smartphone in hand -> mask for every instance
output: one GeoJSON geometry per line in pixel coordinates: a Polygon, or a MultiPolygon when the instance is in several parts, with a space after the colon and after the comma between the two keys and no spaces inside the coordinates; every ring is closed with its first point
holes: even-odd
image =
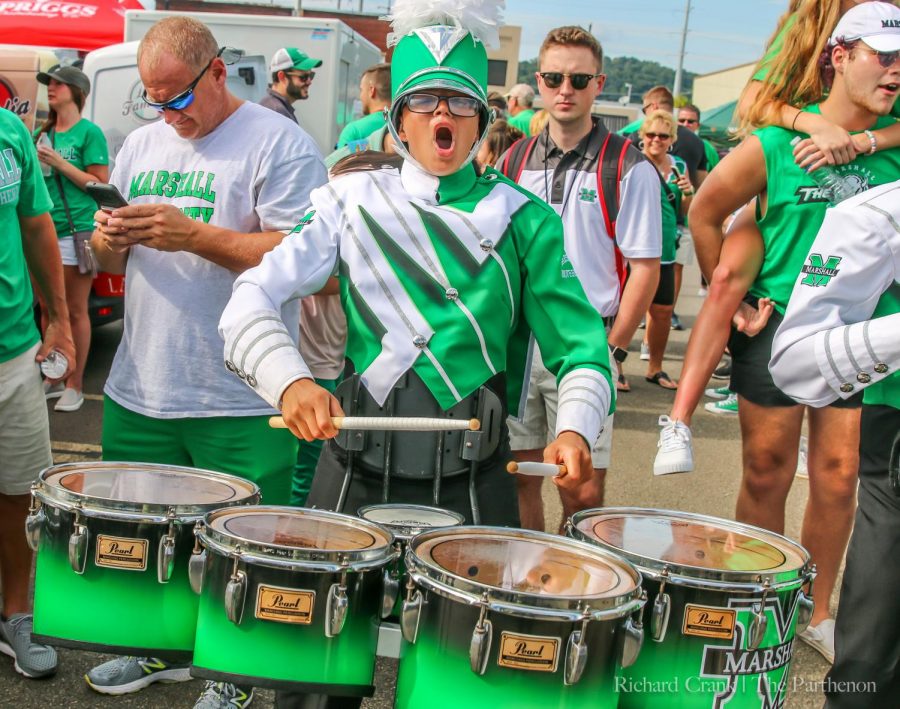
{"type": "Polygon", "coordinates": [[[100,209],[107,212],[111,212],[117,208],[128,206],[128,202],[114,185],[92,181],[86,184],[85,191],[97,204],[100,209]]]}

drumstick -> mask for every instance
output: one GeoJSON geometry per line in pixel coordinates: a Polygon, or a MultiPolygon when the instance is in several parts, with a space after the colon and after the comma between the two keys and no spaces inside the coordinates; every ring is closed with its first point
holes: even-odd
{"type": "MultiPolygon", "coordinates": [[[[480,421],[476,419],[463,420],[455,419],[413,417],[331,417],[332,422],[336,428],[346,430],[432,431],[467,430],[476,431],[480,430],[480,421]]],[[[269,419],[269,426],[273,428],[288,428],[282,416],[274,416],[269,419]]]]}
{"type": "Polygon", "coordinates": [[[522,462],[510,461],[507,465],[507,471],[512,474],[519,474],[531,476],[538,476],[551,477],[559,475],[564,475],[568,472],[566,466],[546,463],[532,462],[522,462]]]}

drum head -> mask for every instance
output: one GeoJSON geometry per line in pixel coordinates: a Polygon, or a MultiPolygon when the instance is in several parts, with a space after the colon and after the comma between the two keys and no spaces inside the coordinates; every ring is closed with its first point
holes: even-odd
{"type": "Polygon", "coordinates": [[[207,523],[209,529],[227,539],[233,544],[244,542],[261,546],[332,552],[348,552],[388,547],[392,542],[390,535],[375,525],[346,515],[326,514],[313,510],[272,507],[256,507],[243,510],[229,510],[211,515],[207,523]]]}
{"type": "Polygon", "coordinates": [[[399,538],[406,539],[428,529],[458,526],[463,524],[464,518],[457,513],[433,507],[414,505],[390,504],[374,505],[361,508],[358,513],[360,517],[388,528],[399,538]]]}
{"type": "Polygon", "coordinates": [[[255,484],[234,476],[181,467],[133,463],[98,463],[94,464],[68,464],[52,467],[42,474],[42,487],[50,498],[85,500],[84,504],[104,508],[146,510],[149,506],[194,509],[208,509],[240,503],[245,504],[254,502],[258,495],[258,489],[255,484]]]}
{"type": "Polygon", "coordinates": [[[623,554],[640,568],[651,569],[682,567],[722,572],[777,574],[782,572],[803,569],[810,559],[801,547],[785,538],[762,529],[714,517],[671,511],[635,509],[608,509],[588,511],[573,516],[573,525],[583,536],[613,551],[623,554]]]}
{"type": "Polygon", "coordinates": [[[413,540],[415,554],[426,564],[456,579],[505,592],[570,599],[619,597],[633,592],[639,584],[639,578],[629,564],[610,555],[596,555],[588,548],[561,537],[518,530],[505,531],[498,529],[451,530],[431,533],[420,545],[413,540]]]}

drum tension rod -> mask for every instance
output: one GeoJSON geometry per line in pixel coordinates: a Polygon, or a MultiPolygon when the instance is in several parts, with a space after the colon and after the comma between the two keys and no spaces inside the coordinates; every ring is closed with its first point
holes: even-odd
{"type": "Polygon", "coordinates": [[[229,620],[236,625],[240,625],[242,617],[244,606],[246,590],[246,574],[239,568],[241,548],[238,544],[232,553],[233,561],[233,569],[225,590],[225,606],[226,614],[229,620]]]}
{"type": "Polygon", "coordinates": [[[39,547],[41,531],[46,520],[46,516],[42,509],[42,506],[36,496],[37,484],[33,483],[31,486],[31,498],[29,504],[29,508],[25,523],[26,540],[31,550],[37,552],[39,547]]]}
{"type": "Polygon", "coordinates": [[[587,630],[590,619],[590,608],[585,606],[582,616],[580,629],[572,632],[569,637],[566,655],[566,665],[564,677],[564,684],[568,686],[576,684],[580,679],[586,666],[588,657],[586,637],[587,630]]]}
{"type": "Polygon", "coordinates": [[[470,665],[473,672],[478,675],[483,675],[486,670],[492,639],[492,623],[487,617],[489,607],[488,594],[484,593],[480,602],[480,611],[470,644],[470,665]]]}
{"type": "MultiPolygon", "coordinates": [[[[753,612],[753,619],[750,626],[748,647],[752,650],[758,649],[764,639],[767,627],[767,617],[765,613],[767,596],[770,594],[770,581],[766,579],[763,586],[762,598],[759,603],[753,604],[752,608],[753,612]]],[[[758,582],[763,582],[762,577],[758,577],[758,582]]]]}
{"type": "Polygon", "coordinates": [[[651,611],[650,628],[650,634],[652,639],[656,642],[662,642],[666,634],[671,612],[671,598],[665,591],[666,584],[669,580],[669,568],[666,564],[660,576],[660,586],[651,611]]]}
{"type": "Polygon", "coordinates": [[[159,583],[168,583],[172,576],[174,570],[175,548],[175,535],[176,513],[174,507],[170,507],[167,512],[168,528],[166,533],[160,540],[157,561],[157,574],[159,583]]]}
{"type": "Polygon", "coordinates": [[[83,507],[80,501],[75,506],[74,530],[69,539],[68,552],[70,565],[76,574],[83,574],[85,570],[89,534],[87,528],[82,522],[82,513],[83,507]]]}
{"type": "Polygon", "coordinates": [[[341,633],[345,622],[348,609],[347,584],[347,576],[348,572],[345,567],[341,572],[339,583],[332,585],[329,591],[326,607],[326,616],[325,635],[329,638],[334,637],[341,633]]]}

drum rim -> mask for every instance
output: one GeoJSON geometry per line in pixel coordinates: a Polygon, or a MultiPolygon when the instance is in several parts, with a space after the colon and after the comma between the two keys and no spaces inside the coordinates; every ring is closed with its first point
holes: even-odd
{"type": "Polygon", "coordinates": [[[357,511],[357,516],[361,518],[390,530],[396,539],[403,542],[408,542],[412,537],[424,532],[439,529],[446,529],[452,527],[465,526],[465,517],[454,511],[432,506],[400,503],[382,503],[362,506],[357,511]],[[456,524],[450,524],[434,526],[398,525],[381,522],[376,522],[365,517],[365,513],[375,509],[391,509],[420,510],[440,513],[456,519],[456,524]]]}
{"type": "Polygon", "coordinates": [[[228,508],[207,512],[195,534],[204,546],[225,553],[240,555],[250,555],[264,565],[266,559],[303,564],[341,565],[351,569],[359,565],[368,566],[375,562],[389,562],[397,553],[394,547],[395,539],[391,531],[381,525],[352,515],[311,508],[302,508],[293,506],[257,505],[247,509],[228,508]],[[242,514],[295,514],[299,513],[332,521],[341,522],[356,528],[363,527],[365,531],[384,536],[385,545],[359,549],[335,549],[325,550],[266,543],[238,536],[212,526],[213,521],[223,516],[242,514]]]}
{"type": "Polygon", "coordinates": [[[76,510],[87,517],[135,519],[141,517],[151,521],[159,521],[153,518],[174,516],[174,518],[196,520],[214,509],[257,504],[260,498],[260,488],[255,482],[234,475],[198,468],[131,461],[96,461],[64,463],[51,466],[43,470],[32,487],[32,495],[43,504],[68,511],[76,510]],[[186,504],[140,503],[99,497],[71,491],[59,485],[51,486],[47,483],[48,478],[59,473],[77,472],[97,469],[138,470],[152,469],[158,472],[174,472],[187,473],[220,483],[227,483],[238,492],[243,489],[250,493],[245,497],[236,497],[232,500],[186,504]]]}
{"type": "Polygon", "coordinates": [[[410,541],[405,557],[407,569],[411,576],[429,579],[428,587],[439,594],[452,599],[462,595],[471,596],[473,603],[495,605],[510,611],[512,606],[520,609],[522,615],[539,615],[543,612],[563,611],[579,616],[590,616],[618,609],[625,615],[632,612],[643,593],[641,571],[622,556],[582,541],[563,536],[530,530],[480,525],[472,526],[441,528],[419,534],[410,541]],[[555,596],[502,589],[459,576],[419,556],[417,550],[423,544],[438,536],[469,535],[488,535],[511,538],[553,542],[594,557],[598,551],[603,561],[628,574],[633,582],[633,588],[614,596],[585,594],[578,596],[555,596]]]}
{"type": "Polygon", "coordinates": [[[700,585],[705,581],[715,581],[755,586],[767,582],[790,583],[803,583],[811,572],[812,562],[808,551],[796,542],[782,535],[751,525],[714,516],[676,510],[622,506],[585,509],[574,514],[566,524],[569,536],[605,549],[626,559],[645,576],[656,579],[664,575],[677,577],[671,581],[689,586],[694,579],[700,585]],[[794,549],[802,560],[800,567],[745,571],[709,568],[652,559],[628,550],[618,548],[588,535],[576,526],[583,520],[593,516],[604,517],[621,516],[625,515],[670,517],[692,521],[708,521],[729,530],[746,534],[757,538],[760,531],[794,549]]]}

